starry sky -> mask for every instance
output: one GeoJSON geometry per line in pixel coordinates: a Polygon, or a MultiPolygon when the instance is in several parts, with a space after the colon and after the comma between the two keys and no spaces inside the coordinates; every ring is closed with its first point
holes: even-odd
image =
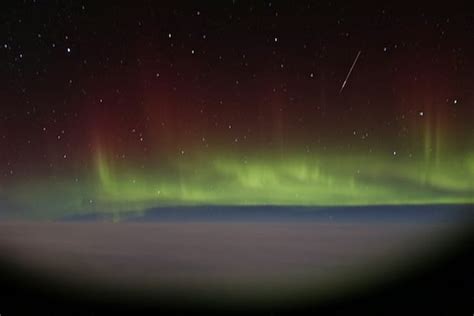
{"type": "Polygon", "coordinates": [[[110,3],[91,1],[22,1],[2,7],[0,37],[0,213],[48,217],[95,212],[142,212],[148,208],[169,205],[347,205],[474,203],[474,63],[474,19],[463,6],[403,6],[397,2],[372,4],[328,1],[134,1],[110,3]]]}

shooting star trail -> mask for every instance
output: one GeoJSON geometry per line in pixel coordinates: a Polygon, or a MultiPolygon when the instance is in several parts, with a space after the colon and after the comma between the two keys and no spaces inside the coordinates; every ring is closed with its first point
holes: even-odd
{"type": "Polygon", "coordinates": [[[350,76],[356,64],[361,53],[361,51],[359,51],[346,77],[343,83],[339,92],[339,95],[342,92],[345,87],[350,76]]]}

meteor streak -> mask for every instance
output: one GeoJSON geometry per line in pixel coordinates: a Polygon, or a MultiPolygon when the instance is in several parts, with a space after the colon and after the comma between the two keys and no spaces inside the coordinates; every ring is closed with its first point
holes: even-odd
{"type": "Polygon", "coordinates": [[[340,93],[341,93],[346,85],[349,78],[356,64],[361,53],[361,51],[359,51],[346,77],[343,83],[339,92],[340,93]]]}

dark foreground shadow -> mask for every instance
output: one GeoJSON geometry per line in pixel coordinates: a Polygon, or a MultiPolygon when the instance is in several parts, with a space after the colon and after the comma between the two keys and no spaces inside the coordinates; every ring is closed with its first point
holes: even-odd
{"type": "Polygon", "coordinates": [[[316,291],[309,287],[299,294],[285,301],[274,301],[256,298],[255,300],[236,300],[228,296],[226,292],[201,294],[181,292],[156,292],[151,296],[129,293],[124,290],[95,286],[94,288],[88,287],[74,286],[33,273],[29,270],[5,261],[1,264],[1,293],[0,314],[5,315],[32,314],[37,315],[47,314],[52,315],[66,314],[71,315],[101,315],[106,313],[131,314],[146,314],[159,312],[174,313],[241,313],[248,312],[273,315],[308,312],[322,314],[341,314],[352,315],[356,314],[387,315],[413,314],[426,315],[472,315],[474,306],[474,259],[473,252],[474,236],[472,229],[467,229],[463,234],[459,234],[451,247],[437,254],[408,273],[402,273],[382,283],[372,287],[361,289],[354,288],[338,296],[325,300],[316,299],[316,291]]]}

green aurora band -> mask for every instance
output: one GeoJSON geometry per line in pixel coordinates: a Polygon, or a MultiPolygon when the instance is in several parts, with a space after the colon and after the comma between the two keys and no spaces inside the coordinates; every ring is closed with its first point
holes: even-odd
{"type": "Polygon", "coordinates": [[[324,154],[277,155],[271,153],[242,157],[230,154],[200,156],[182,155],[173,159],[172,165],[161,165],[158,161],[155,168],[135,168],[116,164],[101,150],[97,150],[93,169],[90,174],[79,181],[64,179],[49,183],[39,180],[12,186],[9,191],[10,201],[20,209],[28,211],[28,216],[52,218],[73,214],[107,212],[119,217],[122,212],[142,212],[151,207],[199,205],[281,205],[326,206],[346,205],[351,206],[425,204],[474,204],[474,153],[442,159],[431,159],[436,163],[430,163],[421,153],[419,158],[385,154],[358,155],[324,154]]]}

